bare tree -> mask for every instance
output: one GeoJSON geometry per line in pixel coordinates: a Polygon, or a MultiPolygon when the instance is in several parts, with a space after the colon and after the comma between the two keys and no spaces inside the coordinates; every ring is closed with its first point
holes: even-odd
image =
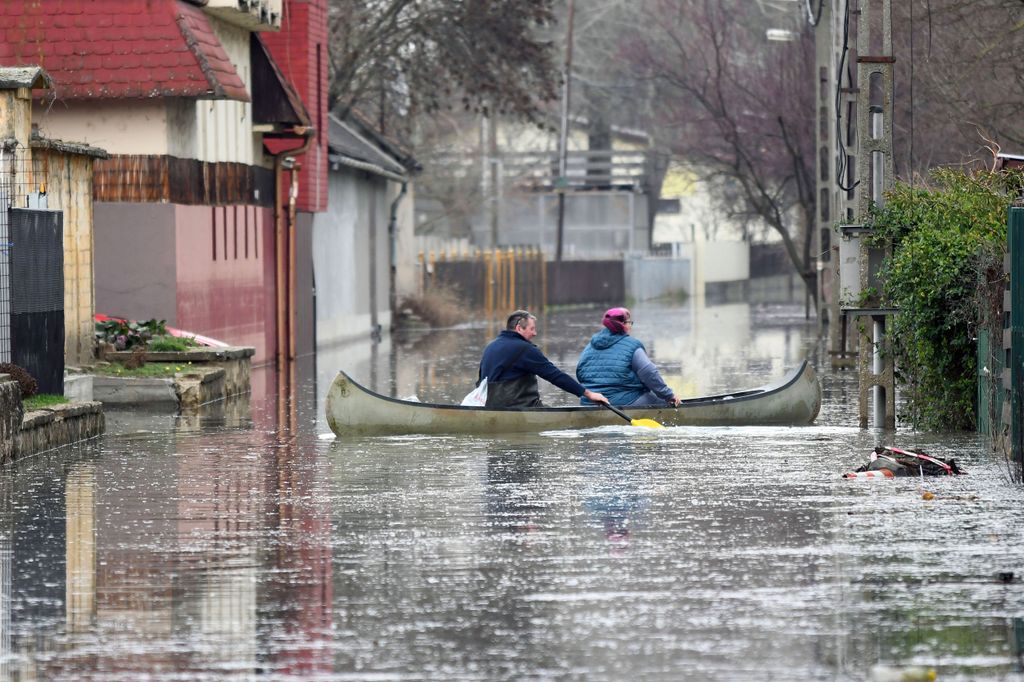
{"type": "Polygon", "coordinates": [[[674,156],[686,164],[713,188],[736,192],[735,212],[759,217],[781,237],[786,253],[812,294],[817,281],[811,253],[811,240],[815,203],[814,162],[814,37],[809,27],[797,33],[793,42],[770,43],[765,39],[766,22],[757,5],[741,0],[658,0],[637,5],[638,24],[644,28],[621,42],[624,58],[635,67],[637,76],[652,81],[654,94],[651,126],[674,156]]]}
{"type": "Polygon", "coordinates": [[[329,0],[330,64],[329,108],[341,116],[353,105],[371,114],[381,131],[404,133],[420,113],[430,114],[453,105],[484,114],[500,113],[535,121],[543,104],[556,98],[558,81],[551,45],[543,39],[543,31],[553,23],[552,0],[506,0],[501,2],[444,0],[329,0]]]}
{"type": "Polygon", "coordinates": [[[1020,102],[1024,100],[1024,72],[1020,68],[1020,54],[1024,46],[1024,3],[1019,0],[910,0],[893,4],[893,43],[896,56],[895,155],[898,174],[909,179],[911,173],[923,175],[935,165],[986,163],[989,141],[996,141],[1007,153],[1024,153],[1024,119],[1019,115],[1020,102]]]}

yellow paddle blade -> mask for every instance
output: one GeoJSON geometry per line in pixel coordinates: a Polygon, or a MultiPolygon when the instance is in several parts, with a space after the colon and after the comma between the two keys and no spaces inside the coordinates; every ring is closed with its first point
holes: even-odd
{"type": "Polygon", "coordinates": [[[664,428],[664,426],[658,422],[654,420],[650,419],[631,419],[631,425],[634,426],[652,428],[664,428]]]}

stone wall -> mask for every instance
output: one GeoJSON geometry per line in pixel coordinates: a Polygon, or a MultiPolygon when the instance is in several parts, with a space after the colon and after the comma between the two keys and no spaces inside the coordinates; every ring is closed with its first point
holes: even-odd
{"type": "Polygon", "coordinates": [[[97,402],[59,404],[25,413],[21,426],[14,457],[19,458],[89,439],[102,434],[105,430],[105,417],[102,410],[102,404],[97,402]]]}
{"type": "MultiPolygon", "coordinates": [[[[216,367],[224,370],[224,388],[221,397],[250,393],[251,361],[255,351],[253,347],[210,348],[201,347],[182,351],[146,351],[144,361],[154,363],[178,363],[191,365],[190,370],[202,367],[216,367]]],[[[107,351],[103,358],[110,362],[126,363],[134,353],[129,351],[107,351]]]]}
{"type": "Polygon", "coordinates": [[[7,374],[0,374],[0,462],[10,462],[14,457],[23,417],[23,412],[20,389],[17,383],[9,378],[7,374]]]}
{"type": "Polygon", "coordinates": [[[179,408],[182,413],[192,413],[202,405],[225,399],[225,371],[218,367],[208,367],[206,368],[196,368],[189,372],[180,374],[175,377],[174,386],[178,398],[179,408]]]}

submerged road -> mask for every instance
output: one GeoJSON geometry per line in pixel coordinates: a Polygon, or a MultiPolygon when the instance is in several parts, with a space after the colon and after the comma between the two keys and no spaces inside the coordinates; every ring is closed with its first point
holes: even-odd
{"type": "MultiPolygon", "coordinates": [[[[299,369],[296,400],[278,402],[274,373],[257,371],[252,400],[216,406],[200,417],[180,418],[134,412],[110,413],[108,434],[96,441],[18,462],[0,480],[0,679],[137,680],[530,680],[871,680],[874,665],[934,667],[940,680],[1021,680],[1019,643],[1024,640],[1023,492],[977,434],[862,431],[856,427],[856,378],[829,370],[799,307],[637,307],[635,331],[675,389],[685,396],[756,386],[777,377],[808,354],[817,362],[824,404],[816,425],[799,428],[566,429],[515,437],[425,436],[333,438],[323,419],[323,394],[340,366],[380,393],[440,402],[458,400],[472,386],[480,350],[497,328],[478,327],[387,337],[384,342],[325,349],[299,369]],[[955,457],[970,475],[950,479],[845,481],[839,475],[863,463],[877,441],[955,457]]],[[[602,311],[578,310],[541,317],[538,342],[555,363],[570,371],[602,311]]],[[[553,404],[569,397],[545,388],[544,398],[553,404]]]]}

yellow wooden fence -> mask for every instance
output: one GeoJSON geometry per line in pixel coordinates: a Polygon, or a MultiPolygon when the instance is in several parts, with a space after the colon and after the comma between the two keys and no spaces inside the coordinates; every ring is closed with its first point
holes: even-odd
{"type": "Polygon", "coordinates": [[[504,249],[448,251],[440,250],[421,251],[419,255],[421,295],[444,288],[451,290],[467,305],[488,316],[503,316],[516,309],[542,310],[546,305],[547,280],[544,254],[536,247],[512,247],[504,249]]]}

